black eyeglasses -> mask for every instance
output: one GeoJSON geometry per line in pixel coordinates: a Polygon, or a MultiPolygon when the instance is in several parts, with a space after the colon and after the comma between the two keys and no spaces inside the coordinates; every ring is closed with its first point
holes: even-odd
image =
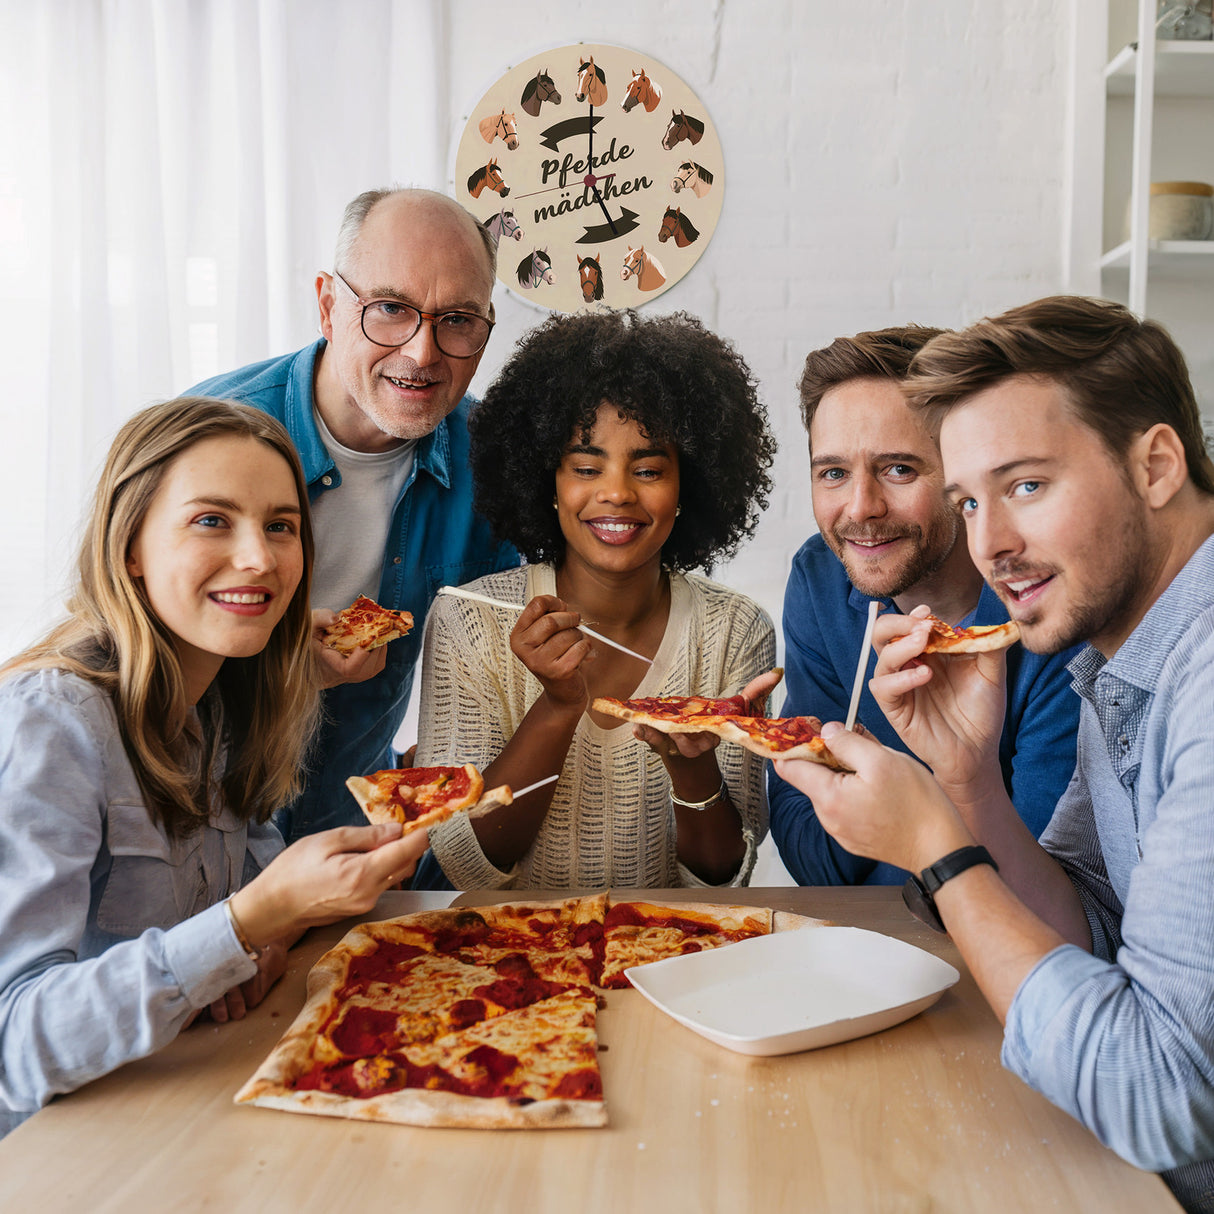
{"type": "Polygon", "coordinates": [[[353,296],[362,309],[360,325],[366,338],[374,344],[388,348],[400,347],[410,341],[419,330],[423,321],[431,322],[438,350],[450,357],[462,359],[474,356],[484,348],[494,326],[494,322],[477,314],[463,311],[451,311],[440,314],[427,313],[400,299],[365,299],[334,269],[333,275],[353,296]]]}

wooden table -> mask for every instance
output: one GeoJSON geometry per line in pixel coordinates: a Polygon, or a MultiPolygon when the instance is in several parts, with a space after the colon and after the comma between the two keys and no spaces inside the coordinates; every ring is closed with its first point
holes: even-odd
{"type": "MultiPolygon", "coordinates": [[[[603,1129],[499,1132],[378,1125],[234,1106],[231,1099],[302,1005],[305,974],[312,963],[351,923],[314,931],[295,951],[289,973],[263,1004],[241,1023],[188,1029],[168,1048],[52,1103],[0,1143],[0,1209],[135,1212],[181,1210],[416,1212],[552,1211],[556,1214],[811,1211],[1150,1211],[1179,1209],[1158,1177],[1124,1164],[1081,1127],[1000,1067],[1000,1028],[950,942],[911,920],[894,889],[737,889],[734,900],[785,909],[884,932],[939,954],[962,971],[962,980],[923,1015],[880,1034],[817,1051],[775,1058],[750,1058],[724,1050],[665,1017],[635,992],[611,992],[600,1018],[601,1064],[610,1123],[603,1129]]],[[[452,895],[388,893],[368,919],[448,904],[452,895]]],[[[646,891],[652,900],[688,900],[690,891],[646,891]]],[[[459,898],[464,906],[506,900],[484,892],[459,898]]]]}

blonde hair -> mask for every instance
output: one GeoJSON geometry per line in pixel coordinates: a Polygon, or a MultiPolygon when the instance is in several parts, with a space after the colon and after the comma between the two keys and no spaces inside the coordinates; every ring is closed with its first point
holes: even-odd
{"type": "Polygon", "coordinates": [[[129,420],[114,439],[98,484],[78,559],[76,586],[66,602],[69,618],[36,644],[0,668],[0,675],[51,667],[67,670],[105,689],[112,697],[124,745],[153,816],[173,835],[187,835],[210,817],[212,781],[217,778],[225,801],[241,818],[262,820],[300,791],[300,771],[319,711],[310,644],[309,594],[313,544],[303,473],[286,429],[272,417],[245,405],[201,397],[183,397],[144,409],[129,420]],[[128,550],[174,459],[197,442],[219,436],[247,437],[263,442],[288,462],[300,501],[304,575],[264,650],[249,657],[225,659],[214,682],[197,705],[202,731],[201,742],[188,731],[190,709],[172,635],[155,615],[127,566],[128,550]],[[222,753],[223,769],[217,776],[215,763],[222,753]]]}

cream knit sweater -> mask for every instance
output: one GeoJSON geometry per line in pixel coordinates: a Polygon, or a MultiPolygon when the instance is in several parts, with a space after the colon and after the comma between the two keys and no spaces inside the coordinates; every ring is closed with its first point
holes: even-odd
{"type": "MultiPolygon", "coordinates": [[[[507,873],[487,860],[465,814],[430,830],[431,846],[445,873],[458,889],[701,886],[706,884],[677,860],[675,820],[665,768],[649,747],[633,738],[629,724],[605,730],[584,714],[574,735],[549,811],[530,851],[507,873]]],[[[497,757],[543,688],[510,650],[508,639],[518,613],[440,594],[426,621],[417,765],[474,763],[482,769],[497,757]]],[[[670,618],[654,663],[634,692],[637,697],[697,694],[729,697],[775,663],[775,638],[771,620],[758,605],[737,592],[695,575],[671,574],[670,618]]],[[[730,885],[746,885],[768,822],[762,758],[724,742],[716,754],[733,802],[742,815],[747,853],[730,885]]],[[[555,572],[549,564],[510,569],[472,582],[469,589],[522,606],[538,594],[556,595],[555,572]]]]}

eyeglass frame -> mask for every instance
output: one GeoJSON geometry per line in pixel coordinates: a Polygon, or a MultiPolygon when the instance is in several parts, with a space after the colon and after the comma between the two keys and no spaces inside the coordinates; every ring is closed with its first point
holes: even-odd
{"type": "Polygon", "coordinates": [[[349,291],[361,308],[360,319],[360,329],[367,340],[381,348],[396,349],[410,342],[421,329],[423,322],[429,321],[434,332],[435,343],[441,353],[448,357],[462,360],[475,357],[484,351],[496,322],[493,318],[460,309],[452,309],[436,314],[426,312],[402,297],[381,297],[363,298],[335,268],[330,274],[349,291]],[[398,303],[410,308],[417,313],[419,318],[417,326],[412,333],[401,341],[389,344],[379,342],[369,336],[365,327],[365,317],[367,308],[374,304],[386,302],[398,303]],[[444,349],[439,341],[438,322],[449,315],[472,317],[485,323],[489,326],[484,342],[479,348],[468,354],[454,354],[444,349]]]}

